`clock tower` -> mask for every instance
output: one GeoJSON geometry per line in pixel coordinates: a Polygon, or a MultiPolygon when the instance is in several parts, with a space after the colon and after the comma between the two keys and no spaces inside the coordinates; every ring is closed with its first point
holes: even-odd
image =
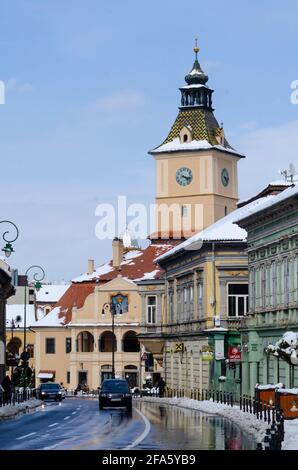
{"type": "Polygon", "coordinates": [[[163,143],[149,152],[156,159],[156,218],[157,232],[150,238],[161,239],[177,239],[186,238],[205,228],[235,209],[238,199],[237,176],[237,164],[242,155],[232,148],[225,137],[223,126],[219,125],[213,113],[212,100],[213,90],[206,85],[208,77],[202,70],[197,57],[199,50],[197,43],[194,49],[195,59],[192,69],[185,77],[186,84],[180,88],[181,96],[181,102],[178,115],[167,136],[163,143]]]}

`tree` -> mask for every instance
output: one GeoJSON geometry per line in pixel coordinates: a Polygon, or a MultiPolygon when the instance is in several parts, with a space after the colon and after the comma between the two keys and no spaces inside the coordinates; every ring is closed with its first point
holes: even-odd
{"type": "Polygon", "coordinates": [[[298,333],[294,332],[286,332],[282,337],[282,338],[277,341],[275,345],[269,345],[266,349],[267,353],[272,354],[275,356],[280,358],[286,362],[291,365],[298,365],[298,333]]]}

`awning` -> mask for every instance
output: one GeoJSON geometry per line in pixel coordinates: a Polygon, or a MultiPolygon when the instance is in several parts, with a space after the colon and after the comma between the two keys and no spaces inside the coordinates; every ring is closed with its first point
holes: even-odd
{"type": "Polygon", "coordinates": [[[38,372],[37,378],[42,379],[50,379],[54,377],[55,373],[55,371],[39,371],[39,374],[38,372]]]}

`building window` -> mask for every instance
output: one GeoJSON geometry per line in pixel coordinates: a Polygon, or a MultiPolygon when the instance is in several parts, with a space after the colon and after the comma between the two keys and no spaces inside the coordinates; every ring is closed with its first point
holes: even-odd
{"type": "Polygon", "coordinates": [[[67,371],[66,378],[66,383],[69,384],[70,384],[70,371],[67,371]]]}
{"type": "Polygon", "coordinates": [[[190,286],[190,302],[193,302],[194,296],[194,291],[193,286],[190,286]]]}
{"type": "Polygon", "coordinates": [[[170,323],[172,323],[174,319],[173,302],[173,292],[169,292],[169,319],[170,323]]]}
{"type": "Polygon", "coordinates": [[[55,354],[55,338],[46,338],[46,354],[55,354]]]}
{"type": "Polygon", "coordinates": [[[65,349],[66,353],[70,353],[71,351],[71,337],[66,337],[65,342],[65,349]]]}
{"type": "Polygon", "coordinates": [[[44,315],[46,315],[50,313],[51,311],[51,307],[47,306],[45,307],[44,308],[44,315]]]}
{"type": "Polygon", "coordinates": [[[184,288],[184,303],[187,303],[188,299],[188,288],[184,288]]]}
{"type": "Polygon", "coordinates": [[[181,208],[181,216],[183,217],[187,217],[188,214],[187,207],[186,205],[182,205],[181,208]]]}
{"type": "Polygon", "coordinates": [[[127,331],[123,336],[122,344],[122,348],[123,352],[139,352],[140,350],[140,344],[137,335],[137,333],[133,331],[127,331]]]}
{"type": "Polygon", "coordinates": [[[203,284],[199,283],[198,286],[198,309],[199,319],[202,319],[203,315],[203,284]]]}
{"type": "Polygon", "coordinates": [[[266,276],[265,265],[262,265],[261,268],[261,304],[264,309],[266,306],[266,276]]]}
{"type": "Polygon", "coordinates": [[[77,335],[76,344],[76,348],[77,352],[93,352],[94,350],[94,338],[92,334],[90,332],[86,331],[82,331],[77,335]]]}
{"type": "Polygon", "coordinates": [[[28,344],[27,347],[27,351],[29,355],[29,358],[34,358],[34,345],[32,344],[28,344]]]}
{"type": "Polygon", "coordinates": [[[226,205],[224,208],[224,215],[226,216],[228,213],[228,209],[226,205]]]}
{"type": "Polygon", "coordinates": [[[277,270],[276,263],[274,260],[272,263],[272,306],[275,307],[277,303],[277,270]]]}
{"type": "Polygon", "coordinates": [[[147,320],[148,324],[152,324],[156,323],[156,311],[157,297],[155,296],[147,296],[147,320]]]}
{"type": "Polygon", "coordinates": [[[248,310],[248,284],[228,284],[228,316],[232,317],[236,317],[246,315],[248,310]]]}

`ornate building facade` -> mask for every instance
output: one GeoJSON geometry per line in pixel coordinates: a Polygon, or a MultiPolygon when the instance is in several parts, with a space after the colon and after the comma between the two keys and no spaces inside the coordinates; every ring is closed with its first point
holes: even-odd
{"type": "Polygon", "coordinates": [[[266,203],[237,221],[239,225],[247,230],[249,279],[249,314],[241,331],[243,356],[242,371],[243,393],[254,394],[254,384],[282,383],[287,387],[298,387],[298,366],[292,366],[279,358],[267,353],[267,345],[276,343],[286,331],[298,332],[298,188],[297,184],[288,184],[289,188],[274,197],[268,197],[266,203]]]}

